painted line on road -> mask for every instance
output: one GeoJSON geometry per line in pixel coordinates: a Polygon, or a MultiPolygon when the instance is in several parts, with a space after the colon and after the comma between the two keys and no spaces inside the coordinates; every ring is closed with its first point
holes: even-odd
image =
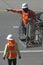
{"type": "MultiPolygon", "coordinates": [[[[33,52],[31,53],[35,52],[43,52],[43,50],[22,50],[19,52],[24,53],[33,52]]],[[[0,53],[3,53],[5,51],[0,51],[0,53]]]]}
{"type": "Polygon", "coordinates": [[[22,46],[26,48],[26,46],[20,39],[19,41],[22,46]]]}
{"type": "Polygon", "coordinates": [[[43,52],[43,50],[21,50],[20,52],[24,53],[31,52],[43,52]]]}
{"type": "Polygon", "coordinates": [[[13,28],[19,28],[19,26],[13,26],[13,28]]]}
{"type": "Polygon", "coordinates": [[[7,12],[7,10],[4,10],[0,9],[0,12],[7,12]]]}
{"type": "MultiPolygon", "coordinates": [[[[33,8],[33,11],[38,12],[43,12],[43,9],[39,10],[34,10],[33,8]]],[[[4,9],[0,9],[0,12],[6,12],[8,11],[4,9]]],[[[8,4],[8,3],[7,2],[7,4],[8,4]]]]}

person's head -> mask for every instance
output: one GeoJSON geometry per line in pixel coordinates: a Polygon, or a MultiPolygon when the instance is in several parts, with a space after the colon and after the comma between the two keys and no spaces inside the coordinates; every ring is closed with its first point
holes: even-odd
{"type": "Polygon", "coordinates": [[[9,44],[14,44],[14,39],[12,34],[9,34],[6,39],[7,39],[9,44]]]}
{"type": "Polygon", "coordinates": [[[26,12],[28,11],[28,4],[27,3],[23,3],[22,6],[23,11],[26,12]]]}

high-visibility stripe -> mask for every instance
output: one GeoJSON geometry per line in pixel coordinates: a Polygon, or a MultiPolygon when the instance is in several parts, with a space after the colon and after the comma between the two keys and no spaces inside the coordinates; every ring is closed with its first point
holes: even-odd
{"type": "MultiPolygon", "coordinates": [[[[24,53],[29,53],[29,52],[33,53],[38,52],[42,52],[43,54],[43,50],[22,50],[19,52],[24,53]]],[[[5,51],[0,51],[0,53],[3,53],[5,51]]]]}
{"type": "Polygon", "coordinates": [[[7,10],[1,10],[0,8],[0,12],[7,12],[7,10]]]}

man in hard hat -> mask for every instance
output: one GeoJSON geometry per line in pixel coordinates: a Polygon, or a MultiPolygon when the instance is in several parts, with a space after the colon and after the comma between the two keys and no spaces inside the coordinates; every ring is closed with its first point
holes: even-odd
{"type": "Polygon", "coordinates": [[[6,56],[7,60],[8,58],[8,65],[12,65],[13,62],[13,65],[16,65],[17,59],[17,54],[19,57],[19,59],[21,59],[21,55],[19,50],[18,45],[14,38],[13,39],[13,35],[11,34],[9,34],[6,39],[8,40],[7,44],[5,46],[3,57],[4,60],[6,56]]]}
{"type": "Polygon", "coordinates": [[[21,14],[21,18],[22,22],[21,23],[23,30],[24,31],[25,31],[26,38],[28,35],[30,37],[29,27],[29,24],[30,22],[33,23],[36,21],[34,20],[36,16],[35,12],[34,12],[28,8],[28,4],[27,3],[23,3],[22,6],[22,8],[20,9],[7,9],[7,11],[10,11],[16,13],[14,12],[19,13],[21,14]],[[29,33],[29,34],[28,34],[28,33],[29,33]]]}
{"type": "MultiPolygon", "coordinates": [[[[14,12],[21,14],[21,20],[22,32],[25,34],[26,38],[26,42],[27,40],[28,35],[31,39],[31,34],[29,33],[33,33],[33,31],[29,31],[33,29],[32,27],[33,27],[32,25],[30,30],[29,27],[30,23],[29,25],[30,22],[33,23],[35,22],[34,18],[35,20],[36,16],[35,12],[31,10],[28,8],[28,4],[27,3],[23,3],[21,9],[7,9],[7,11],[10,11],[16,13],[14,12]]],[[[20,36],[20,38],[21,38],[21,37],[20,36]]],[[[27,42],[26,43],[27,45],[27,42]]]]}

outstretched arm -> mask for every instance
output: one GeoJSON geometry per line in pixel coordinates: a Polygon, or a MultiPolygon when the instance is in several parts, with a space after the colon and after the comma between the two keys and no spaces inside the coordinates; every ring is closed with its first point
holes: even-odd
{"type": "Polygon", "coordinates": [[[7,9],[7,11],[15,12],[18,13],[22,13],[22,9],[7,9]]]}

